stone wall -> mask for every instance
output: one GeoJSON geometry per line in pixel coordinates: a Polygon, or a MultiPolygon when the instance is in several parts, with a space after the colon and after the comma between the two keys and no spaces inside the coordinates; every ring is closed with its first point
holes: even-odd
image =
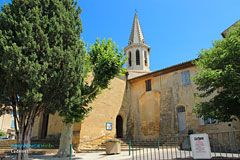
{"type": "MultiPolygon", "coordinates": [[[[195,66],[191,66],[170,72],[166,74],[161,74],[157,76],[145,76],[132,80],[130,80],[131,94],[130,100],[131,104],[131,108],[130,115],[134,127],[132,132],[135,139],[155,139],[159,136],[162,137],[174,135],[179,133],[177,112],[177,108],[181,106],[185,107],[186,121],[186,129],[185,133],[192,129],[195,133],[214,132],[226,131],[239,130],[240,126],[239,120],[231,123],[226,123],[210,124],[200,125],[200,120],[192,111],[194,104],[195,99],[193,94],[199,92],[196,86],[191,79],[191,83],[187,85],[182,85],[182,81],[181,72],[189,70],[191,76],[195,76],[197,69],[195,66]],[[151,79],[152,91],[146,92],[145,81],[151,79]]],[[[208,97],[199,101],[205,101],[210,99],[212,97],[208,97]]]]}
{"type": "Polygon", "coordinates": [[[88,117],[83,120],[81,128],[80,137],[80,148],[86,148],[95,147],[98,145],[100,145],[107,139],[116,137],[116,118],[118,115],[122,116],[123,122],[123,132],[125,135],[126,131],[126,124],[127,118],[125,114],[123,114],[127,112],[127,108],[123,104],[126,82],[124,78],[115,78],[115,79],[111,81],[110,88],[103,91],[92,104],[88,105],[93,107],[93,110],[89,113],[88,117]],[[106,130],[106,123],[108,122],[112,123],[112,130],[106,130]]]}
{"type": "MultiPolygon", "coordinates": [[[[128,113],[128,109],[127,102],[128,97],[124,96],[126,92],[126,82],[125,77],[117,77],[112,80],[110,84],[109,89],[104,90],[101,94],[97,96],[96,100],[93,103],[89,104],[93,109],[85,119],[80,123],[75,123],[73,129],[73,138],[72,142],[77,150],[85,148],[96,148],[103,143],[107,139],[116,137],[116,118],[119,114],[123,119],[123,135],[126,136],[127,124],[127,118],[126,114],[128,113]],[[112,130],[106,130],[106,123],[108,122],[112,123],[112,130]]],[[[56,114],[54,115],[49,115],[47,135],[46,139],[59,139],[60,137],[62,126],[62,118],[56,114]]],[[[41,131],[42,121],[42,114],[36,118],[33,130],[32,137],[34,139],[39,139],[41,131]]]]}

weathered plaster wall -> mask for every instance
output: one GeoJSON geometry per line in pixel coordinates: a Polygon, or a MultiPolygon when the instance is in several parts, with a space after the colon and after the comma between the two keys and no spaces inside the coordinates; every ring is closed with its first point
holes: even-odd
{"type": "MultiPolygon", "coordinates": [[[[194,104],[195,99],[193,94],[199,92],[196,87],[192,80],[191,83],[187,85],[182,86],[182,81],[181,72],[188,70],[190,71],[190,76],[195,76],[197,68],[194,66],[181,69],[177,70],[169,73],[156,76],[146,76],[130,81],[131,91],[131,107],[130,116],[133,120],[132,122],[134,127],[133,132],[134,138],[139,139],[137,138],[144,139],[156,138],[159,136],[169,136],[174,134],[178,134],[178,126],[177,111],[177,107],[184,106],[186,111],[186,124],[187,128],[186,132],[189,130],[193,130],[197,133],[204,132],[211,132],[228,131],[233,130],[240,129],[240,123],[238,122],[200,125],[200,120],[192,111],[194,104]],[[152,91],[146,92],[145,85],[145,81],[151,78],[152,87],[152,91]]],[[[201,100],[209,100],[211,97],[201,100]]]]}
{"type": "Polygon", "coordinates": [[[5,133],[8,129],[12,129],[11,126],[12,120],[14,120],[14,117],[11,116],[11,114],[6,114],[1,116],[0,117],[0,130],[4,131],[5,133]]]}

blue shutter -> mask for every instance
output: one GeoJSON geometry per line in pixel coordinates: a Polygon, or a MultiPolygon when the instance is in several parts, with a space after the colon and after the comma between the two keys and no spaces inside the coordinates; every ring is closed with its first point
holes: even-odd
{"type": "Polygon", "coordinates": [[[186,77],[185,79],[186,75],[186,72],[181,72],[182,80],[182,85],[186,85],[186,77]]]}
{"type": "Polygon", "coordinates": [[[181,72],[182,80],[182,85],[186,85],[191,83],[190,80],[190,72],[188,71],[183,71],[185,72],[181,72]]]}
{"type": "Polygon", "coordinates": [[[13,119],[11,123],[11,128],[15,128],[14,121],[13,119]]]}
{"type": "Polygon", "coordinates": [[[190,72],[188,71],[186,71],[186,78],[187,84],[190,84],[190,72]]]}

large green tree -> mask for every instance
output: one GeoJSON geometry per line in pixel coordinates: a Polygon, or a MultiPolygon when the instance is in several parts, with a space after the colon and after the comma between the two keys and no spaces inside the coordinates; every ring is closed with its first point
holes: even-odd
{"type": "MultiPolygon", "coordinates": [[[[105,89],[109,86],[111,80],[115,77],[120,75],[125,71],[122,67],[125,62],[124,56],[121,50],[119,50],[111,40],[105,41],[105,39],[101,42],[97,39],[94,45],[91,46],[86,59],[85,60],[85,68],[88,73],[84,77],[83,82],[75,85],[81,87],[77,90],[81,92],[81,95],[75,94],[70,94],[70,97],[76,101],[69,104],[63,102],[59,110],[59,115],[63,117],[63,124],[59,147],[58,156],[63,157],[67,157],[69,154],[69,147],[72,142],[72,130],[74,122],[81,122],[87,114],[92,108],[88,106],[90,102],[92,102],[101,91],[105,89]]],[[[63,101],[66,98],[62,97],[63,101]]]]}
{"type": "MultiPolygon", "coordinates": [[[[0,98],[1,105],[0,114],[9,113],[10,109],[14,112],[15,129],[17,136],[17,143],[23,145],[30,144],[31,133],[35,118],[41,112],[55,113],[57,110],[59,115],[63,117],[63,126],[59,152],[60,157],[69,155],[69,145],[72,139],[72,127],[74,122],[80,122],[92,108],[87,105],[93,101],[100,92],[108,87],[110,80],[121,73],[124,62],[122,51],[119,50],[111,40],[100,42],[98,39],[87,54],[84,44],[81,40],[80,36],[82,29],[81,21],[79,17],[81,10],[73,0],[15,0],[10,4],[5,4],[2,8],[0,15],[0,86],[2,90],[0,98]],[[19,116],[16,115],[19,111],[19,116]]],[[[28,159],[28,154],[20,152],[17,157],[20,159],[28,159]]],[[[21,151],[29,148],[21,147],[21,151]]]]}
{"type": "Polygon", "coordinates": [[[212,48],[203,50],[199,53],[199,59],[194,63],[201,69],[194,78],[197,88],[201,92],[196,96],[201,98],[210,97],[210,100],[208,101],[197,102],[194,109],[197,114],[200,117],[216,119],[222,122],[232,121],[240,117],[240,22],[234,25],[236,26],[232,26],[228,32],[226,38],[220,40],[216,40],[213,44],[212,48]]]}
{"type": "MultiPolygon", "coordinates": [[[[81,91],[87,72],[85,65],[86,53],[83,42],[79,39],[82,31],[81,21],[79,17],[81,10],[73,0],[12,0],[11,4],[5,4],[2,8],[0,14],[0,88],[1,86],[0,103],[2,104],[0,113],[5,113],[11,109],[14,114],[15,129],[17,137],[17,144],[25,145],[30,144],[30,139],[35,118],[41,111],[52,113],[59,110],[60,106],[70,106],[70,108],[75,104],[80,102],[76,97],[81,97],[81,91]],[[17,114],[19,111],[19,117],[17,114]]],[[[28,153],[21,152],[17,155],[17,159],[28,159],[28,153]]],[[[28,148],[20,146],[19,150],[27,150],[28,148]]]]}

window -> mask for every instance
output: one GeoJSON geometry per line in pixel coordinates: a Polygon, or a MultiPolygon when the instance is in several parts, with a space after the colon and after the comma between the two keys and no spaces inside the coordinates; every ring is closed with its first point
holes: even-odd
{"type": "Polygon", "coordinates": [[[145,81],[146,87],[146,91],[151,91],[152,90],[151,87],[151,80],[147,80],[145,81]]]}
{"type": "Polygon", "coordinates": [[[139,50],[136,50],[136,65],[140,65],[140,55],[139,50]]]}
{"type": "Polygon", "coordinates": [[[178,114],[180,112],[185,112],[185,107],[183,106],[179,107],[177,109],[178,114]]]}
{"type": "Polygon", "coordinates": [[[216,124],[220,122],[218,120],[209,118],[205,120],[203,119],[205,118],[201,117],[199,118],[200,124],[201,125],[205,125],[212,124],[216,124]]]}
{"type": "MultiPolygon", "coordinates": [[[[11,117],[14,117],[13,110],[11,113],[11,117]]],[[[17,112],[17,116],[19,117],[19,112],[17,112]]]]}
{"type": "Polygon", "coordinates": [[[14,120],[12,120],[11,124],[11,128],[15,128],[14,120]]]}
{"type": "Polygon", "coordinates": [[[144,52],[145,62],[145,66],[147,66],[147,54],[145,50],[144,52]]]}
{"type": "Polygon", "coordinates": [[[133,65],[132,64],[131,56],[131,52],[129,52],[129,60],[128,58],[129,62],[129,66],[133,65]]]}
{"type": "Polygon", "coordinates": [[[190,73],[189,70],[187,71],[181,72],[182,80],[182,85],[187,85],[191,83],[190,77],[190,73]]]}

